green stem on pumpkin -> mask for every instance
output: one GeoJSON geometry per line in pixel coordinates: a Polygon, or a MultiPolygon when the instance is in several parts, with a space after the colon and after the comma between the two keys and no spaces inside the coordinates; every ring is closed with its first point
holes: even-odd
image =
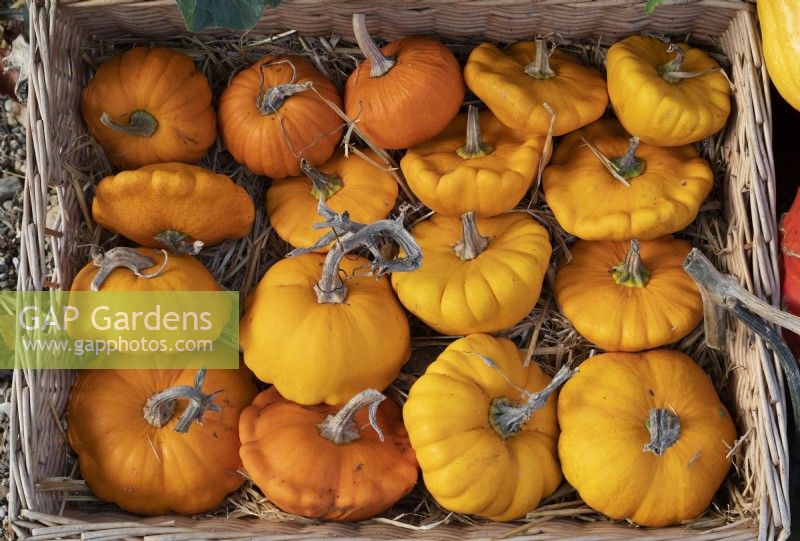
{"type": "Polygon", "coordinates": [[[470,159],[481,157],[491,154],[493,150],[492,146],[483,142],[482,138],[478,108],[471,104],[468,108],[467,127],[466,144],[455,151],[461,158],[470,159]]]}
{"type": "Polygon", "coordinates": [[[157,119],[151,114],[143,110],[136,110],[131,113],[127,124],[120,124],[113,121],[107,113],[103,112],[100,117],[100,122],[105,126],[120,133],[136,136],[148,138],[154,135],[159,126],[157,119]]]}
{"type": "Polygon", "coordinates": [[[305,159],[301,158],[300,163],[300,167],[302,171],[312,184],[311,194],[319,200],[326,200],[341,190],[344,185],[342,178],[334,174],[328,174],[314,167],[305,159]]]}
{"type": "Polygon", "coordinates": [[[639,146],[640,142],[639,138],[634,136],[629,141],[629,145],[625,154],[621,157],[610,160],[619,175],[628,180],[639,176],[644,173],[647,164],[641,159],[636,157],[636,152],[639,146]]]}
{"type": "Polygon", "coordinates": [[[180,254],[184,253],[192,255],[196,255],[202,249],[204,245],[203,241],[193,239],[185,233],[176,230],[166,229],[156,234],[153,238],[175,254],[180,254]]]}
{"type": "Polygon", "coordinates": [[[370,72],[370,77],[380,77],[386,74],[395,66],[396,62],[394,58],[384,56],[369,34],[366,25],[365,15],[360,13],[355,13],[352,17],[354,35],[359,48],[370,63],[371,67],[370,72]]]}
{"type": "Polygon", "coordinates": [[[641,260],[639,240],[632,239],[624,261],[610,270],[613,280],[619,285],[629,287],[642,288],[646,286],[650,277],[650,271],[643,264],[641,260]]]}
{"type": "Polygon", "coordinates": [[[581,138],[582,142],[595,156],[603,165],[614,178],[626,187],[630,187],[630,180],[644,173],[646,169],[646,162],[635,155],[640,143],[638,137],[632,137],[629,141],[629,145],[625,154],[621,157],[609,159],[596,147],[582,136],[581,138]]]}
{"type": "Polygon", "coordinates": [[[549,53],[544,39],[536,39],[535,43],[534,58],[532,62],[525,66],[524,71],[525,74],[536,79],[549,79],[555,77],[556,74],[551,67],[549,61],[549,53]]]}
{"type": "Polygon", "coordinates": [[[532,392],[516,387],[500,369],[493,360],[483,355],[479,354],[484,364],[494,369],[513,387],[519,391],[523,399],[523,403],[516,403],[506,397],[495,398],[491,401],[489,411],[489,423],[501,438],[507,439],[519,433],[523,426],[534,413],[545,405],[548,399],[558,388],[579,370],[571,368],[567,365],[563,365],[556,373],[550,383],[538,392],[532,392]]]}
{"type": "Polygon", "coordinates": [[[472,260],[479,256],[486,248],[489,242],[488,237],[481,235],[477,228],[474,212],[470,211],[461,215],[462,229],[462,237],[453,247],[454,251],[462,261],[467,261],[472,260]]]}
{"type": "Polygon", "coordinates": [[[339,410],[336,415],[328,415],[324,421],[318,425],[321,436],[338,445],[347,444],[360,439],[359,429],[354,420],[358,411],[365,407],[369,408],[368,416],[370,424],[378,435],[380,440],[384,442],[384,436],[377,422],[376,414],[378,406],[386,397],[378,391],[373,389],[368,389],[356,395],[339,410]]]}

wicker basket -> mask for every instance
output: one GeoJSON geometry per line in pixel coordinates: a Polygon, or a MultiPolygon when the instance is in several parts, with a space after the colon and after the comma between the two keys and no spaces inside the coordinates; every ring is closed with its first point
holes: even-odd
{"type": "MultiPolygon", "coordinates": [[[[351,35],[350,16],[355,11],[366,13],[372,34],[387,38],[427,32],[451,39],[482,38],[506,42],[554,31],[567,38],[595,38],[607,41],[636,32],[661,32],[676,35],[692,34],[692,40],[720,47],[731,63],[728,72],[735,87],[735,107],[729,126],[715,153],[725,171],[722,188],[725,217],[729,226],[724,248],[719,254],[723,265],[749,290],[777,306],[779,297],[774,176],[771,147],[771,112],[753,4],[745,0],[666,0],[651,18],[644,14],[642,0],[419,0],[326,2],[322,0],[285,0],[279,8],[268,11],[248,37],[268,36],[291,27],[306,36],[338,34],[346,38],[351,35]]],[[[157,40],[183,31],[183,24],[173,0],[31,0],[30,4],[31,66],[27,170],[19,277],[19,289],[67,288],[86,253],[74,231],[85,215],[76,196],[75,178],[66,165],[71,142],[85,132],[79,113],[79,96],[87,75],[81,51],[92,39],[126,36],[157,40]],[[55,254],[52,268],[46,264],[48,250],[55,254]]],[[[517,524],[489,524],[467,527],[445,526],[426,531],[414,531],[380,523],[302,525],[261,521],[169,517],[143,519],[124,514],[86,514],[64,507],[58,493],[40,490],[37,484],[41,479],[67,475],[62,418],[74,374],[69,371],[15,371],[11,420],[11,483],[9,509],[12,528],[20,537],[33,534],[33,539],[199,539],[332,537],[464,539],[514,535],[517,524]]],[[[758,339],[737,322],[727,334],[732,404],[739,430],[740,475],[745,485],[737,494],[735,504],[747,510],[744,518],[721,525],[680,527],[655,530],[608,522],[585,522],[555,518],[525,530],[527,539],[674,539],[782,539],[788,536],[790,522],[788,489],[787,412],[782,373],[775,358],[758,339]]],[[[199,39],[211,39],[218,31],[201,34],[199,39]]]]}

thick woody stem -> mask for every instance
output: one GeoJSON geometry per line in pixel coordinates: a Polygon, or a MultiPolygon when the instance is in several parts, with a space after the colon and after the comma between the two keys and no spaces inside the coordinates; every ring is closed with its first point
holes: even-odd
{"type": "Polygon", "coordinates": [[[290,83],[278,85],[269,89],[262,97],[259,101],[259,109],[262,115],[272,114],[278,111],[287,98],[311,88],[313,84],[310,80],[303,83],[290,83]]]}
{"type": "MultiPolygon", "coordinates": [[[[489,417],[491,426],[504,440],[519,433],[523,426],[534,413],[546,404],[548,398],[565,382],[579,370],[572,369],[567,365],[563,365],[554,376],[550,383],[540,391],[532,393],[526,390],[517,388],[522,395],[524,401],[520,405],[505,397],[495,398],[490,405],[489,417]]],[[[489,366],[496,369],[508,383],[515,387],[508,378],[490,358],[481,355],[482,360],[489,366]]]]}
{"type": "Polygon", "coordinates": [[[102,254],[97,254],[93,256],[93,264],[100,268],[91,283],[90,291],[99,291],[107,277],[116,269],[123,267],[128,269],[135,275],[141,278],[150,279],[161,275],[165,270],[168,260],[168,253],[164,250],[160,250],[164,257],[161,267],[157,270],[145,275],[144,270],[151,267],[155,264],[153,260],[148,257],[141,254],[133,248],[125,247],[115,247],[102,254]]]}
{"type": "Polygon", "coordinates": [[[636,152],[639,146],[640,142],[639,138],[634,136],[629,141],[629,145],[625,154],[621,157],[611,160],[611,163],[615,166],[618,173],[627,180],[634,178],[642,174],[645,169],[645,162],[636,157],[636,152]]]}
{"type": "Polygon", "coordinates": [[[607,158],[600,150],[582,136],[583,143],[597,158],[614,178],[626,187],[630,187],[630,180],[644,173],[646,169],[646,162],[636,157],[635,154],[640,142],[638,137],[632,137],[629,141],[629,145],[627,151],[622,157],[611,159],[607,158]]]}
{"type": "Polygon", "coordinates": [[[670,410],[663,408],[653,408],[649,411],[649,415],[646,425],[652,439],[643,447],[643,452],[651,452],[658,456],[662,456],[666,451],[680,439],[681,424],[678,416],[670,410]]]}
{"type": "Polygon", "coordinates": [[[188,235],[180,231],[172,230],[167,229],[160,232],[153,238],[175,254],[180,254],[184,253],[192,255],[196,255],[203,248],[204,244],[202,240],[193,239],[188,235]]]}
{"type": "Polygon", "coordinates": [[[339,266],[342,258],[348,253],[362,247],[367,248],[374,257],[370,267],[374,276],[380,276],[392,272],[408,272],[416,270],[420,267],[422,259],[421,249],[413,237],[403,226],[403,213],[395,220],[384,219],[368,225],[352,222],[347,212],[338,214],[333,211],[321,200],[317,211],[326,221],[313,225],[315,229],[331,228],[332,231],[323,236],[312,247],[296,249],[290,252],[286,257],[293,257],[312,252],[337,240],[326,256],[324,261],[321,279],[315,286],[318,302],[322,304],[340,304],[346,301],[347,289],[339,274],[339,266]],[[386,259],[379,246],[388,240],[396,242],[405,254],[402,258],[386,259]]]}
{"type": "Polygon", "coordinates": [[[556,76],[555,72],[552,69],[549,62],[549,52],[545,40],[536,38],[535,43],[534,60],[524,68],[524,73],[536,79],[548,79],[556,76]]]}
{"type": "Polygon", "coordinates": [[[721,67],[711,68],[694,72],[690,72],[682,71],[683,62],[685,61],[685,52],[682,47],[674,44],[669,44],[666,52],[675,52],[676,55],[674,59],[664,64],[659,65],[657,69],[660,76],[666,81],[673,84],[677,84],[684,79],[689,79],[699,77],[711,73],[720,72],[724,73],[721,67]]]}
{"type": "Polygon", "coordinates": [[[477,228],[473,210],[465,213],[461,215],[462,229],[462,236],[461,240],[457,242],[453,248],[455,252],[462,261],[467,261],[472,260],[479,256],[486,248],[489,242],[488,237],[481,235],[477,228]]]}
{"type": "Polygon", "coordinates": [[[611,269],[611,273],[614,280],[618,285],[629,287],[641,288],[646,286],[649,280],[650,272],[643,264],[641,260],[639,240],[632,239],[624,261],[619,265],[611,269]]]}
{"type": "Polygon", "coordinates": [[[259,68],[261,79],[261,83],[256,105],[262,115],[268,115],[277,112],[288,98],[313,87],[313,82],[309,81],[302,83],[296,83],[296,70],[294,65],[288,59],[264,62],[259,68]],[[279,84],[264,91],[265,78],[263,71],[265,67],[284,63],[289,65],[292,70],[292,76],[288,83],[279,84]]]}
{"type": "Polygon", "coordinates": [[[355,396],[334,415],[329,415],[319,426],[320,434],[325,438],[338,445],[347,444],[360,439],[359,429],[355,422],[355,417],[358,411],[365,407],[369,407],[369,423],[378,435],[380,440],[384,442],[384,436],[377,422],[376,414],[378,406],[386,397],[378,391],[373,389],[368,389],[355,396]]]}
{"type": "Polygon", "coordinates": [[[483,142],[481,135],[480,119],[478,109],[475,105],[469,105],[468,110],[467,129],[466,144],[456,150],[457,155],[465,159],[470,159],[485,156],[494,151],[492,146],[483,142]]]}
{"type": "Polygon", "coordinates": [[[154,135],[158,128],[159,124],[156,118],[145,110],[136,110],[130,114],[129,120],[127,124],[119,124],[114,122],[107,113],[103,112],[100,117],[100,122],[105,126],[117,132],[135,136],[144,137],[148,138],[154,135]]]}
{"type": "Polygon", "coordinates": [[[355,38],[360,49],[364,55],[369,61],[371,66],[370,73],[370,77],[379,77],[384,75],[390,71],[396,63],[395,59],[384,56],[369,34],[366,26],[365,15],[360,13],[355,13],[352,18],[354,34],[355,38]]]}
{"type": "Polygon", "coordinates": [[[676,56],[673,59],[666,63],[658,66],[658,71],[662,78],[668,82],[673,83],[679,82],[679,79],[672,77],[671,73],[680,72],[685,58],[685,52],[682,47],[674,44],[669,44],[667,48],[667,52],[674,52],[676,56]]]}
{"type": "Polygon", "coordinates": [[[216,392],[208,395],[201,390],[204,381],[206,370],[204,368],[199,370],[195,376],[194,386],[181,385],[170,388],[149,397],[143,408],[144,419],[153,427],[161,428],[173,417],[176,409],[176,400],[185,398],[189,400],[186,408],[174,427],[174,431],[181,433],[187,432],[194,421],[201,423],[203,414],[207,411],[219,412],[221,407],[213,402],[216,392]]]}
{"type": "Polygon", "coordinates": [[[311,165],[307,160],[301,158],[300,163],[300,167],[302,171],[312,184],[311,194],[319,200],[326,200],[341,190],[344,184],[342,178],[334,174],[327,174],[311,165]]]}
{"type": "MultiPolygon", "coordinates": [[[[684,261],[683,268],[697,284],[703,294],[704,304],[710,306],[714,305],[730,312],[763,339],[778,359],[785,376],[791,401],[795,426],[795,446],[800,445],[800,371],[791,351],[771,324],[777,325],[800,335],[800,317],[783,312],[749,292],[731,276],[721,274],[697,248],[691,250],[684,261]]],[[[705,321],[705,330],[707,335],[724,329],[725,321],[720,317],[716,322],[705,321]]],[[[715,310],[714,314],[721,317],[725,311],[715,310]]],[[[707,309],[705,315],[713,310],[707,309]]]]}

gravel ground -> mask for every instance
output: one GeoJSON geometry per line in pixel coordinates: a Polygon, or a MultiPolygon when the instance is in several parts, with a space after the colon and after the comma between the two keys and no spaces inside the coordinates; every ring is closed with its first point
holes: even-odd
{"type": "MultiPolygon", "coordinates": [[[[22,212],[21,205],[21,192],[24,179],[25,159],[25,105],[0,95],[0,290],[12,290],[16,288],[19,243],[18,230],[22,212]]],[[[13,537],[10,528],[6,528],[7,512],[7,495],[9,488],[8,435],[11,389],[11,370],[0,370],[0,513],[0,522],[4,523],[0,531],[0,539],[13,537]]],[[[8,47],[5,38],[9,37],[9,22],[0,19],[0,48],[8,47]]],[[[8,2],[0,1],[0,11],[12,7],[18,10],[18,1],[9,6],[8,2]]]]}
{"type": "MultiPolygon", "coordinates": [[[[18,260],[18,224],[21,217],[21,193],[25,162],[25,138],[24,129],[19,120],[25,108],[18,103],[7,99],[0,101],[0,176],[0,290],[15,289],[17,276],[16,271],[18,260]]],[[[0,445],[0,521],[5,522],[7,515],[7,495],[9,483],[8,444],[7,440],[10,408],[11,374],[10,370],[0,370],[0,445]]],[[[5,528],[0,531],[0,538],[5,538],[5,528]]]]}
{"type": "MultiPolygon", "coordinates": [[[[17,276],[16,271],[18,260],[18,224],[21,217],[21,190],[24,177],[25,155],[24,129],[18,120],[25,107],[10,100],[2,100],[0,114],[0,290],[15,289],[17,276]]],[[[8,442],[7,443],[10,406],[11,378],[11,370],[0,370],[0,445],[0,521],[5,522],[7,515],[7,494],[9,485],[8,442]]],[[[0,531],[0,538],[5,538],[8,530],[4,528],[0,531]]]]}

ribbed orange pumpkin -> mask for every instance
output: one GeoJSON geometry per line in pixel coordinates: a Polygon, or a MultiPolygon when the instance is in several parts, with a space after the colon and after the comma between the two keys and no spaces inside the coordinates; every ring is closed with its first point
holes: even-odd
{"type": "Polygon", "coordinates": [[[358,394],[342,408],[321,405],[302,406],[283,398],[273,386],[258,395],[252,404],[242,412],[239,428],[242,445],[240,453],[246,471],[272,502],[285,511],[305,517],[355,521],[369,518],[391,506],[412,489],[418,478],[417,462],[402,420],[401,410],[397,403],[385,399],[378,391],[368,390],[358,394]]]}
{"type": "Polygon", "coordinates": [[[417,145],[441,132],[456,115],[464,98],[465,89],[460,66],[453,54],[437,40],[424,37],[412,37],[395,40],[379,50],[367,33],[363,15],[356,14],[353,19],[356,38],[366,58],[347,79],[345,90],[345,111],[350,118],[357,120],[357,125],[375,145],[387,149],[401,149],[417,145]]]}
{"type": "Polygon", "coordinates": [[[192,60],[184,54],[170,49],[137,47],[102,64],[84,90],[81,111],[90,133],[102,146],[111,162],[119,168],[128,169],[161,162],[195,162],[201,159],[216,139],[216,115],[211,102],[211,89],[205,76],[197,71],[192,60]]]}
{"type": "Polygon", "coordinates": [[[222,94],[219,104],[219,126],[223,142],[233,157],[256,174],[279,178],[300,175],[300,159],[304,158],[314,166],[320,165],[329,159],[342,135],[343,121],[325,101],[326,99],[341,108],[341,99],[333,83],[315,69],[306,58],[298,56],[266,56],[236,75],[222,94]]]}
{"type": "Polygon", "coordinates": [[[71,392],[68,413],[68,435],[70,445],[78,455],[81,474],[96,496],[135,514],[158,515],[171,512],[191,514],[209,511],[221,503],[227,494],[241,486],[245,481],[237,472],[241,465],[237,427],[240,412],[250,401],[257,391],[247,370],[210,370],[200,375],[194,370],[127,370],[82,370],[71,392]],[[196,409],[189,408],[189,400],[196,400],[199,405],[196,409]],[[203,423],[192,423],[202,417],[203,423]]]}

